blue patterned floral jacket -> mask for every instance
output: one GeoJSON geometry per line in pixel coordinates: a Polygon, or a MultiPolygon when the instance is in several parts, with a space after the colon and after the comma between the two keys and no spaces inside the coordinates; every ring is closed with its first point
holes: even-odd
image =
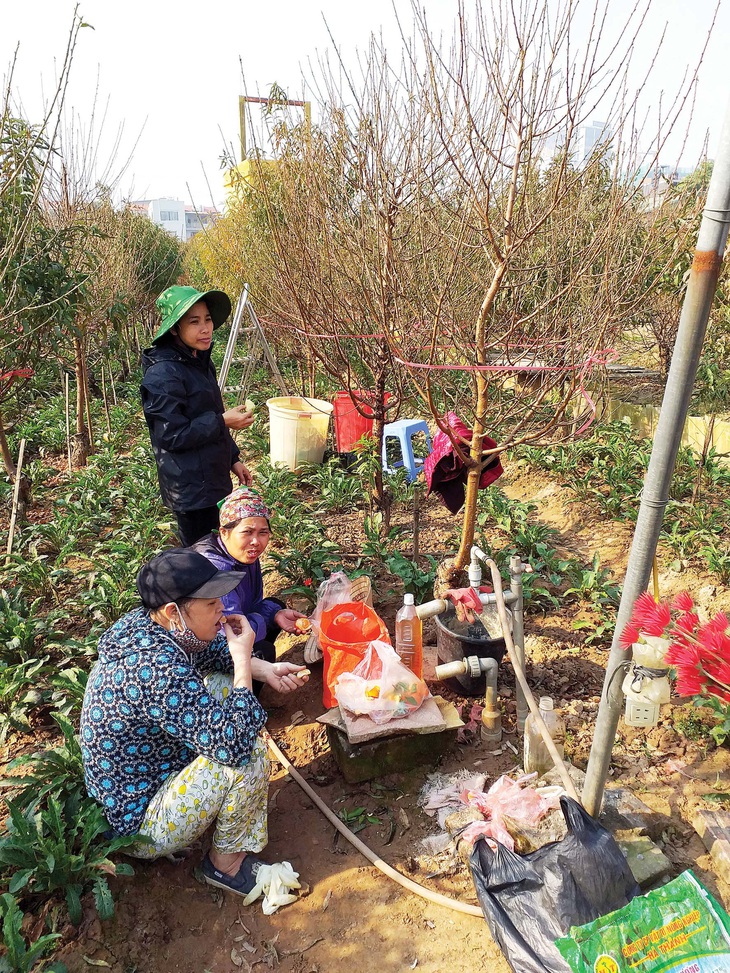
{"type": "Polygon", "coordinates": [[[207,649],[188,657],[164,628],[152,620],[146,610],[140,608],[127,613],[102,635],[98,647],[99,659],[90,674],[83,702],[81,721],[81,744],[87,790],[102,806],[109,822],[120,834],[133,834],[138,831],[148,804],[166,778],[177,773],[200,754],[222,764],[239,767],[247,764],[258,734],[266,721],[266,713],[252,692],[245,688],[233,689],[222,703],[208,694],[202,678],[212,671],[232,671],[232,662],[224,635],[218,635],[207,649]]]}

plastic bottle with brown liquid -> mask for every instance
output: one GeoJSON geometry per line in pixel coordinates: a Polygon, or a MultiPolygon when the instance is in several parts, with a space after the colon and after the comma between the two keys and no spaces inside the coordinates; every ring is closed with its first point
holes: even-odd
{"type": "Polygon", "coordinates": [[[422,678],[423,670],[422,625],[416,613],[413,594],[408,593],[404,594],[404,603],[396,615],[395,633],[396,651],[405,665],[420,678],[422,678]]]}
{"type": "MultiPolygon", "coordinates": [[[[524,728],[524,769],[526,773],[537,772],[540,777],[554,767],[554,762],[549,752],[534,717],[531,712],[527,717],[524,728]]],[[[541,697],[539,703],[540,714],[562,759],[564,754],[565,726],[558,713],[553,708],[553,701],[551,697],[541,697]]]]}

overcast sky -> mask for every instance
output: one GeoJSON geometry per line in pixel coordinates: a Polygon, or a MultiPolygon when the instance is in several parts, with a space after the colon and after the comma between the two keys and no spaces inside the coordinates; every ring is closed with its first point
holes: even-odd
{"type": "MultiPolygon", "coordinates": [[[[276,0],[272,2],[241,0],[84,0],[78,9],[93,28],[81,30],[67,102],[88,122],[92,94],[99,87],[98,105],[107,106],[106,146],[122,123],[124,128],[118,160],[131,159],[118,190],[126,198],[170,196],[205,205],[223,200],[220,158],[225,142],[238,147],[238,95],[265,95],[274,81],[292,97],[307,96],[302,79],[308,72],[307,63],[332,46],[327,27],[349,63],[371,34],[382,30],[390,50],[399,47],[392,0],[276,0]]],[[[0,0],[0,74],[4,73],[19,44],[14,88],[31,120],[37,116],[43,90],[50,89],[72,20],[75,0],[0,0]]],[[[645,62],[666,23],[667,39],[655,70],[651,98],[676,88],[687,65],[696,61],[711,22],[716,0],[656,0],[638,59],[645,62]]],[[[691,166],[698,157],[705,134],[709,131],[709,155],[713,156],[730,93],[730,0],[723,0],[703,66],[690,140],[680,162],[691,166]]],[[[434,28],[450,30],[457,0],[426,0],[425,6],[434,28]]],[[[633,5],[633,0],[610,0],[611,15],[618,23],[633,5]]],[[[405,22],[411,23],[409,0],[395,0],[405,22]]],[[[672,157],[660,161],[676,164],[679,148],[671,147],[672,157]]]]}

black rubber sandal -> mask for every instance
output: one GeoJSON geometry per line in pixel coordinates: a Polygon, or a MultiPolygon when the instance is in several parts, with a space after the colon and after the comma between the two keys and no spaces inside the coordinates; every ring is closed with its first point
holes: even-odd
{"type": "Polygon", "coordinates": [[[247,854],[242,863],[236,875],[230,875],[220,871],[213,865],[207,853],[202,862],[202,872],[204,880],[211,885],[242,896],[248,895],[256,885],[256,876],[260,868],[265,863],[254,855],[247,854]]]}

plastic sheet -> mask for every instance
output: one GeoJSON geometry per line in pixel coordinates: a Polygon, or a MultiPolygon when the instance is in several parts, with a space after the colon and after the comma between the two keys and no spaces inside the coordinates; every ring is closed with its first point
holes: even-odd
{"type": "Polygon", "coordinates": [[[485,816],[486,820],[475,822],[466,829],[461,837],[472,844],[478,837],[492,838],[513,851],[514,843],[507,821],[517,828],[534,829],[540,821],[558,803],[539,794],[535,789],[521,786],[534,775],[515,780],[503,775],[490,788],[486,793],[466,790],[462,795],[462,801],[475,807],[485,816]]]}

